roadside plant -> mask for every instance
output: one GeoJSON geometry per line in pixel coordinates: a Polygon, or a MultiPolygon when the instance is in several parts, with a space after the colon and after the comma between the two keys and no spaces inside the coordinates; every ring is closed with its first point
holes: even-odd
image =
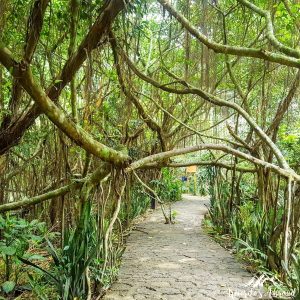
{"type": "Polygon", "coordinates": [[[294,297],[295,300],[300,300],[300,255],[299,250],[291,255],[291,265],[289,270],[285,265],[286,272],[287,271],[289,283],[290,283],[291,290],[293,291],[294,297]]]}
{"type": "Polygon", "coordinates": [[[12,294],[15,290],[23,288],[19,286],[20,276],[21,278],[22,264],[19,258],[25,258],[30,261],[33,260],[44,260],[43,256],[37,254],[29,250],[40,248],[45,240],[45,236],[47,232],[45,223],[37,220],[28,221],[6,213],[5,217],[0,215],[0,259],[3,261],[5,270],[4,274],[0,277],[2,282],[1,285],[2,294],[12,294]]]}
{"type": "MultiPolygon", "coordinates": [[[[76,227],[67,231],[64,236],[62,248],[56,248],[51,241],[47,239],[47,249],[48,253],[51,258],[51,263],[48,268],[43,268],[37,264],[29,260],[22,258],[20,260],[40,273],[48,285],[53,286],[59,299],[64,300],[72,300],[77,299],[79,300],[90,299],[92,292],[98,288],[107,287],[116,277],[118,270],[118,263],[125,247],[119,246],[119,241],[114,240],[119,238],[113,233],[111,239],[112,248],[108,258],[108,264],[104,267],[105,263],[104,254],[104,234],[97,226],[97,219],[92,210],[90,201],[86,201],[83,206],[80,219],[79,219],[76,227]]],[[[36,293],[43,295],[43,291],[38,287],[42,284],[29,274],[30,281],[36,293]]],[[[108,220],[104,220],[104,232],[106,232],[109,222],[108,220]]]]}
{"type": "Polygon", "coordinates": [[[127,220],[132,220],[138,216],[146,212],[146,211],[150,206],[150,202],[151,202],[149,194],[145,192],[145,190],[139,185],[134,185],[130,193],[130,199],[129,203],[127,203],[123,202],[121,208],[119,215],[120,220],[123,222],[127,220]]]}
{"type": "Polygon", "coordinates": [[[160,179],[158,180],[152,180],[151,183],[155,188],[156,191],[158,195],[162,201],[167,202],[175,202],[180,200],[181,198],[182,183],[180,179],[169,169],[167,168],[163,168],[162,171],[162,175],[160,179]]]}
{"type": "Polygon", "coordinates": [[[65,300],[82,299],[86,299],[87,295],[91,292],[91,288],[89,269],[92,261],[96,255],[96,249],[95,237],[93,229],[93,219],[91,215],[91,206],[88,201],[84,206],[82,212],[81,217],[77,226],[74,230],[69,230],[65,235],[62,249],[56,249],[54,245],[48,240],[47,241],[48,246],[47,250],[52,259],[52,262],[49,270],[42,268],[38,265],[26,259],[20,258],[21,261],[37,269],[43,273],[48,282],[54,286],[60,299],[65,300]]]}

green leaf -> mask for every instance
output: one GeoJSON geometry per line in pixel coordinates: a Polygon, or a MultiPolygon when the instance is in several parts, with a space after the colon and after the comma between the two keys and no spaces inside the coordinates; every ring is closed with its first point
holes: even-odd
{"type": "Polygon", "coordinates": [[[29,255],[28,260],[46,260],[44,259],[46,258],[41,255],[35,254],[30,256],[29,255]]]}
{"type": "Polygon", "coordinates": [[[18,259],[24,263],[25,264],[33,267],[41,271],[48,276],[49,276],[49,278],[55,282],[59,283],[59,280],[49,272],[46,270],[42,268],[28,260],[18,256],[18,259]]]}
{"type": "Polygon", "coordinates": [[[14,255],[16,252],[16,248],[9,246],[0,246],[0,252],[3,254],[10,256],[14,255]]]}
{"type": "Polygon", "coordinates": [[[3,291],[7,294],[13,291],[15,287],[16,283],[13,281],[8,281],[4,282],[1,286],[3,291]]]}

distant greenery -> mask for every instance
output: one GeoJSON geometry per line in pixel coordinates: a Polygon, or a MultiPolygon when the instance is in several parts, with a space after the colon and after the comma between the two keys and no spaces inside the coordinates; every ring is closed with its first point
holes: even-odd
{"type": "Polygon", "coordinates": [[[157,180],[152,180],[151,183],[155,188],[156,191],[158,195],[162,201],[167,202],[175,202],[181,199],[182,183],[182,182],[178,175],[167,168],[163,168],[161,177],[157,180]]]}
{"type": "Polygon", "coordinates": [[[146,193],[144,189],[139,185],[135,185],[131,190],[130,192],[130,196],[129,203],[124,203],[123,202],[122,207],[119,215],[121,222],[130,221],[137,217],[146,212],[146,211],[150,206],[151,198],[150,200],[150,195],[146,193]]]}

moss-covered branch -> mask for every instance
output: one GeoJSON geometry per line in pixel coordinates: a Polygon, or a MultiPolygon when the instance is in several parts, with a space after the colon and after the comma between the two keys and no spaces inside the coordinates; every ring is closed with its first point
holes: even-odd
{"type": "MultiPolygon", "coordinates": [[[[299,57],[297,52],[297,56],[293,54],[293,57],[285,55],[279,53],[275,53],[264,49],[250,48],[245,47],[233,46],[221,44],[211,40],[206,36],[199,31],[182,15],[171,5],[169,1],[165,0],[157,0],[173,17],[175,17],[187,31],[210,49],[217,53],[220,53],[233,55],[247,57],[251,57],[277,63],[283,65],[300,68],[300,60],[294,56],[299,57]]],[[[296,54],[296,50],[292,51],[288,51],[287,47],[280,46],[280,50],[286,53],[292,54],[290,53],[296,54]]]]}
{"type": "Polygon", "coordinates": [[[125,165],[129,160],[128,156],[109,147],[97,141],[87,132],[66,116],[62,109],[59,108],[49,97],[42,88],[35,80],[29,67],[21,63],[17,63],[13,58],[12,55],[8,49],[2,46],[0,49],[0,61],[7,69],[11,73],[13,77],[17,77],[21,85],[38,105],[42,112],[46,114],[49,119],[63,132],[78,145],[90,153],[98,157],[104,161],[117,165],[125,165]]]}
{"type": "Polygon", "coordinates": [[[94,185],[101,181],[105,177],[109,174],[110,170],[109,165],[102,165],[96,169],[93,173],[87,176],[83,179],[76,181],[64,186],[54,190],[29,198],[25,198],[19,201],[7,203],[0,206],[0,213],[1,213],[13,210],[17,210],[26,207],[41,203],[48,200],[64,195],[75,189],[79,189],[85,184],[94,185]]]}
{"type": "Polygon", "coordinates": [[[254,164],[271,170],[276,173],[281,175],[287,178],[293,178],[293,180],[300,182],[300,176],[290,169],[285,169],[280,167],[276,165],[262,160],[245,153],[232,148],[226,145],[218,144],[200,144],[200,145],[182,148],[175,149],[170,151],[163,152],[145,157],[132,163],[127,169],[127,172],[130,172],[136,169],[146,167],[150,164],[157,162],[161,162],[161,165],[164,166],[164,164],[168,165],[168,162],[164,162],[169,158],[194,152],[206,150],[216,150],[224,152],[246,160],[254,164]]]}

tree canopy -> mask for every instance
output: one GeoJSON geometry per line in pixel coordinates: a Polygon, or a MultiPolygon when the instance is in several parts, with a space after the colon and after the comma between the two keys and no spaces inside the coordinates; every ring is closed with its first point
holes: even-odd
{"type": "MultiPolygon", "coordinates": [[[[181,176],[186,166],[195,165],[208,172],[201,180],[211,186],[213,220],[222,233],[229,233],[245,241],[247,233],[234,231],[233,218],[240,225],[245,204],[251,217],[257,206],[263,225],[256,238],[261,239],[262,232],[266,233],[264,240],[254,247],[266,255],[266,267],[278,273],[289,284],[288,276],[293,268],[293,257],[298,255],[300,203],[299,191],[300,125],[300,104],[299,100],[300,60],[299,38],[300,28],[300,3],[296,0],[223,0],[134,1],[114,0],[1,0],[0,8],[0,213],[15,211],[29,220],[42,213],[49,225],[59,228],[63,234],[67,228],[78,228],[75,234],[81,235],[79,224],[84,224],[88,209],[97,211],[104,246],[104,270],[109,259],[108,243],[124,203],[130,203],[136,184],[163,204],[163,192],[155,183],[157,179],[181,176]],[[171,176],[164,168],[177,171],[171,176]],[[106,217],[109,221],[108,225],[100,224],[106,217]]],[[[171,220],[163,208],[166,219],[171,220]]]]}

